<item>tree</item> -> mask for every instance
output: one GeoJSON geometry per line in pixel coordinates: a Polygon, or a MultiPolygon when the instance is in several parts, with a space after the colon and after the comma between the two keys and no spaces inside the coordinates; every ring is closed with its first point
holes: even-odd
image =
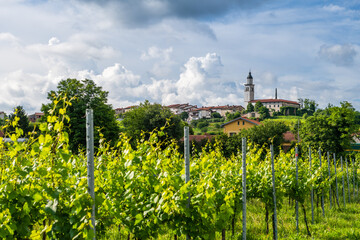
{"type": "Polygon", "coordinates": [[[217,112],[212,112],[211,115],[212,118],[222,118],[221,114],[217,112]]]}
{"type": "Polygon", "coordinates": [[[16,130],[14,129],[17,127],[23,130],[23,135],[21,136],[28,136],[28,133],[32,131],[32,129],[30,125],[30,122],[24,109],[22,106],[18,106],[14,108],[14,112],[10,114],[9,118],[10,122],[13,122],[17,116],[18,119],[19,117],[17,126],[13,126],[12,124],[8,127],[8,131],[12,132],[16,130]]]}
{"type": "Polygon", "coordinates": [[[252,103],[249,102],[247,106],[246,110],[249,114],[249,112],[253,112],[254,111],[254,107],[252,103]]]}
{"type": "Polygon", "coordinates": [[[181,112],[180,117],[183,121],[186,121],[189,117],[189,116],[188,112],[181,112]]]}
{"type": "Polygon", "coordinates": [[[234,113],[226,112],[226,120],[229,121],[230,121],[241,116],[241,113],[238,111],[237,111],[234,113]]]}
{"type": "Polygon", "coordinates": [[[182,138],[183,132],[183,128],[184,124],[181,120],[179,116],[173,114],[168,108],[164,107],[159,104],[152,104],[147,100],[139,106],[125,113],[124,119],[122,122],[125,128],[126,134],[130,136],[134,140],[140,139],[142,133],[148,133],[156,129],[158,130],[162,127],[166,126],[164,132],[168,137],[178,139],[182,138]]]}
{"type": "Polygon", "coordinates": [[[349,102],[342,102],[340,107],[330,105],[322,111],[319,110],[315,112],[314,116],[308,117],[305,121],[300,130],[300,136],[303,143],[314,148],[320,148],[325,151],[330,151],[336,153],[342,153],[345,149],[349,148],[352,140],[352,134],[358,130],[358,126],[355,120],[355,110],[349,102]]]}
{"type": "Polygon", "coordinates": [[[99,145],[100,133],[110,145],[118,141],[119,133],[119,127],[116,121],[115,112],[107,102],[108,92],[102,90],[102,87],[96,86],[93,80],[85,79],[86,80],[68,79],[59,82],[56,91],[51,90],[48,94],[48,98],[51,102],[47,104],[43,104],[41,109],[44,113],[46,118],[49,114],[49,111],[53,109],[57,112],[62,108],[61,104],[57,104],[55,103],[65,97],[69,99],[72,105],[66,109],[66,113],[70,118],[69,122],[65,122],[65,128],[69,135],[69,145],[71,150],[76,153],[80,149],[85,149],[86,145],[86,120],[85,115],[87,107],[93,109],[94,128],[95,128],[94,134],[95,146],[99,145]]]}
{"type": "Polygon", "coordinates": [[[260,117],[262,120],[266,119],[270,117],[270,113],[268,108],[264,106],[261,106],[258,111],[260,115],[260,117]]]}
{"type": "Polygon", "coordinates": [[[298,100],[300,104],[300,108],[301,108],[299,111],[300,115],[307,113],[307,115],[312,116],[315,112],[318,106],[318,105],[315,101],[315,100],[308,99],[304,99],[300,98],[298,100]]]}
{"type": "Polygon", "coordinates": [[[242,130],[241,133],[242,137],[246,137],[248,141],[260,146],[260,147],[264,147],[268,148],[270,144],[274,144],[274,148],[276,151],[284,140],[283,138],[283,134],[287,131],[289,131],[289,127],[284,123],[280,121],[271,121],[267,120],[267,121],[262,122],[262,124],[256,126],[245,130],[242,130]]]}
{"type": "Polygon", "coordinates": [[[262,106],[263,108],[263,104],[259,101],[258,100],[255,104],[255,106],[254,110],[257,112],[259,112],[261,108],[262,106]]]}

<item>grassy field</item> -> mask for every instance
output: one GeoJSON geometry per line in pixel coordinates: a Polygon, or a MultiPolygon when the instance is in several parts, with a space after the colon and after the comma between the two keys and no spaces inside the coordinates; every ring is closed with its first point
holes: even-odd
{"type": "Polygon", "coordinates": [[[305,119],[299,116],[275,116],[277,117],[272,117],[268,120],[277,121],[282,121],[289,125],[289,126],[293,126],[295,124],[300,120],[300,122],[304,121],[305,119]]]}
{"type": "MultiPolygon", "coordinates": [[[[315,206],[314,217],[314,224],[311,223],[311,210],[309,201],[306,206],[306,211],[307,219],[311,236],[307,234],[303,211],[299,205],[299,233],[296,232],[295,207],[294,201],[289,206],[288,202],[284,203],[282,208],[278,210],[278,239],[290,239],[335,240],[351,240],[360,239],[360,203],[348,203],[345,208],[341,205],[341,209],[337,208],[330,209],[326,201],[325,204],[325,217],[322,216],[321,206],[319,202],[319,207],[315,206]]],[[[265,213],[263,204],[257,200],[251,200],[247,205],[247,240],[273,239],[271,216],[269,216],[269,233],[266,233],[265,213]]],[[[226,239],[242,239],[242,222],[241,217],[242,213],[240,213],[235,230],[235,234],[233,237],[230,229],[226,229],[226,239]]],[[[110,229],[104,239],[128,239],[126,234],[121,234],[117,228],[115,229],[110,229]]],[[[166,232],[164,228],[164,234],[154,239],[167,240],[173,240],[175,236],[166,232]]],[[[178,240],[185,240],[186,236],[178,236],[178,240]]],[[[221,233],[217,232],[216,239],[221,239],[221,233]]],[[[315,200],[314,205],[317,205],[315,200]]]]}
{"type": "Polygon", "coordinates": [[[207,133],[211,134],[216,135],[223,133],[223,128],[221,128],[221,126],[224,122],[225,121],[219,122],[210,122],[210,120],[209,119],[209,124],[206,128],[206,131],[203,130],[205,129],[195,128],[194,129],[194,135],[201,135],[207,133]]]}

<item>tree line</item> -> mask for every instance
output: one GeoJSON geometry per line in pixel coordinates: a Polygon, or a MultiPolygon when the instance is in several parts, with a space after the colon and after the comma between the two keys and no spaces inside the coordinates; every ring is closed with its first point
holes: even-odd
{"type": "MultiPolygon", "coordinates": [[[[120,133],[124,133],[130,138],[133,145],[140,139],[148,137],[152,131],[157,130],[164,132],[163,139],[167,138],[180,140],[183,135],[183,128],[187,124],[185,114],[175,115],[167,108],[159,104],[146,101],[123,115],[119,122],[112,107],[108,102],[108,92],[103,90],[101,86],[97,86],[92,80],[65,79],[59,82],[57,89],[49,92],[47,98],[49,102],[42,105],[41,110],[44,114],[41,121],[46,121],[50,115],[65,111],[69,118],[64,120],[65,130],[69,136],[69,148],[76,153],[84,150],[86,145],[85,135],[85,108],[92,108],[94,112],[95,140],[95,145],[98,146],[101,138],[113,146],[118,142],[120,133]],[[59,100],[65,97],[69,99],[70,105],[65,109],[59,100]]],[[[360,113],[354,109],[350,102],[341,102],[339,106],[328,105],[325,109],[319,109],[317,104],[314,100],[304,99],[298,99],[301,107],[296,113],[303,116],[302,120],[292,126],[283,122],[267,120],[263,121],[261,125],[244,130],[240,134],[230,137],[223,134],[212,139],[211,144],[220,145],[226,157],[241,151],[240,146],[241,138],[245,137],[253,143],[263,147],[270,140],[278,147],[283,141],[283,133],[290,130],[297,136],[299,135],[302,144],[320,148],[329,151],[339,153],[349,148],[353,138],[359,131],[360,113]]],[[[30,124],[25,111],[22,106],[17,106],[7,120],[11,122],[17,121],[23,137],[27,137],[31,134],[38,134],[38,124],[30,124]]],[[[258,101],[255,105],[249,104],[245,112],[258,111],[261,115],[261,119],[269,118],[269,110],[258,101]]],[[[226,114],[227,121],[242,116],[240,112],[226,114]]],[[[7,128],[2,130],[9,136],[15,129],[10,123],[7,128]]],[[[207,144],[207,140],[202,143],[193,143],[193,147],[199,150],[207,144]]],[[[213,114],[212,118],[219,118],[218,114],[213,114]]],[[[282,109],[285,113],[288,109],[282,109]]]]}

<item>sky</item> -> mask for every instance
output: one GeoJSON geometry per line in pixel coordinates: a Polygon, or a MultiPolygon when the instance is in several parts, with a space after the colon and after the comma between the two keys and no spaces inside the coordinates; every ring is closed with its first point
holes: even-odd
{"type": "Polygon", "coordinates": [[[322,109],[329,104],[338,105],[343,101],[347,101],[360,111],[360,2],[356,0],[339,1],[335,0],[304,0],[300,1],[280,0],[90,0],[0,0],[0,110],[10,114],[15,106],[22,105],[28,114],[39,112],[43,103],[47,103],[47,93],[56,88],[59,81],[66,78],[91,79],[109,93],[107,102],[115,108],[131,106],[147,100],[165,105],[187,103],[199,106],[244,105],[243,93],[247,75],[251,71],[255,83],[255,99],[272,98],[277,87],[278,98],[297,101],[300,97],[315,100],[322,109]]]}

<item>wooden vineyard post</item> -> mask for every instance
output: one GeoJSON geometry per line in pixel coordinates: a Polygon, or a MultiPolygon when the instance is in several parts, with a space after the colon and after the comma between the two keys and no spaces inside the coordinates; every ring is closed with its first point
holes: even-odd
{"type": "MultiPolygon", "coordinates": [[[[325,191],[321,190],[321,205],[323,216],[323,217],[325,216],[324,201],[324,192],[325,191]]],[[[322,155],[320,147],[319,149],[319,159],[320,169],[322,166],[322,155]]],[[[321,181],[323,180],[323,176],[321,176],[321,181]]]]}
{"type": "Polygon", "coordinates": [[[347,158],[345,157],[346,170],[347,174],[347,180],[348,196],[348,201],[350,204],[351,200],[351,192],[349,180],[349,177],[348,164],[347,158]]]}
{"type": "MultiPolygon", "coordinates": [[[[299,230],[299,218],[298,205],[298,201],[297,199],[295,204],[296,218],[296,231],[298,234],[299,230]]],[[[296,187],[298,187],[298,147],[297,145],[295,149],[296,163],[296,187]]]]}
{"type": "Polygon", "coordinates": [[[342,156],[340,157],[341,165],[342,178],[342,182],[343,198],[343,203],[345,209],[346,206],[346,201],[345,203],[346,199],[345,189],[344,176],[343,161],[342,156]]]}
{"type": "MultiPolygon", "coordinates": [[[[328,151],[327,154],[328,167],[329,177],[329,182],[331,178],[331,169],[330,156],[328,151]]],[[[331,210],[332,206],[332,194],[331,183],[330,185],[329,192],[330,208],[331,210]]]]}
{"type": "MultiPolygon", "coordinates": [[[[184,149],[185,167],[185,183],[188,183],[190,180],[190,156],[189,137],[189,128],[190,127],[186,126],[184,128],[184,149]]],[[[189,210],[190,206],[190,192],[188,192],[187,206],[186,206],[189,210]]],[[[187,234],[186,237],[187,240],[191,239],[190,238],[189,234],[187,234]]]]}
{"type": "Polygon", "coordinates": [[[91,228],[93,231],[94,236],[93,239],[96,239],[96,234],[95,213],[95,200],[94,173],[94,143],[93,122],[93,110],[91,109],[86,109],[86,140],[87,168],[88,190],[88,191],[93,201],[92,207],[91,220],[91,228]]]}
{"type": "Polygon", "coordinates": [[[273,145],[270,145],[271,157],[272,175],[273,194],[274,207],[273,222],[273,239],[276,240],[277,240],[277,219],[276,202],[276,194],[275,177],[274,159],[274,154],[273,145]]]}
{"type": "Polygon", "coordinates": [[[243,196],[243,211],[242,209],[243,217],[242,238],[244,240],[246,240],[246,138],[242,138],[242,184],[243,190],[242,188],[243,196]]]}
{"type": "MultiPolygon", "coordinates": [[[[311,208],[312,218],[312,222],[311,222],[313,225],[314,221],[314,206],[313,208],[314,193],[313,186],[311,186],[311,208]]],[[[309,145],[309,157],[310,171],[311,176],[312,174],[312,161],[311,152],[311,148],[309,145]]]]}

